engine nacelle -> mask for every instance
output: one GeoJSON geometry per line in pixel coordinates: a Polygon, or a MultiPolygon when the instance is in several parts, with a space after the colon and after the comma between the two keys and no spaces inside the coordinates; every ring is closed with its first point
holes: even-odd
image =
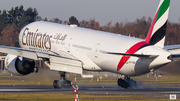
{"type": "Polygon", "coordinates": [[[35,61],[31,59],[26,58],[17,56],[16,55],[8,54],[5,59],[5,66],[8,71],[15,75],[27,75],[33,72],[35,67],[35,61]]]}

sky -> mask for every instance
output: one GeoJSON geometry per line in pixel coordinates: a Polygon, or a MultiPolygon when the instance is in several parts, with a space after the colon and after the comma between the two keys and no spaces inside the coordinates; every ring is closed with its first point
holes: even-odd
{"type": "MultiPolygon", "coordinates": [[[[80,21],[84,19],[85,20],[96,19],[94,20],[99,21],[101,26],[105,25],[109,22],[112,21],[112,23],[121,22],[132,22],[136,20],[138,18],[142,18],[144,15],[147,19],[149,17],[153,18],[159,3],[159,0],[0,0],[0,10],[9,10],[13,7],[23,5],[25,10],[29,7],[36,8],[40,16],[43,18],[47,17],[49,19],[58,18],[64,21],[64,19],[68,21],[69,17],[74,16],[80,21]]],[[[171,0],[170,10],[169,17],[169,21],[179,23],[180,21],[180,0],[171,0]]]]}

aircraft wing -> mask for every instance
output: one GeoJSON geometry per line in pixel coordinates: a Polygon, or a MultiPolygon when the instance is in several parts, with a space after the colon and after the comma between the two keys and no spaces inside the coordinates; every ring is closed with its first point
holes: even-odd
{"type": "Polygon", "coordinates": [[[42,58],[45,62],[50,68],[51,70],[55,70],[60,71],[69,72],[73,73],[82,74],[82,63],[81,61],[77,59],[72,57],[72,56],[65,54],[63,54],[63,53],[59,55],[60,54],[56,54],[43,52],[32,50],[24,49],[15,47],[1,46],[0,47],[0,52],[16,55],[21,57],[25,57],[31,59],[38,60],[36,59],[42,58]]]}
{"type": "Polygon", "coordinates": [[[123,53],[109,52],[104,52],[102,53],[108,54],[121,55],[132,56],[137,57],[141,57],[154,58],[158,56],[159,55],[154,55],[140,54],[133,54],[123,53]]]}
{"type": "Polygon", "coordinates": [[[171,53],[171,55],[172,53],[171,58],[179,58],[180,56],[180,45],[167,45],[169,46],[164,46],[164,50],[165,49],[171,53]]]}

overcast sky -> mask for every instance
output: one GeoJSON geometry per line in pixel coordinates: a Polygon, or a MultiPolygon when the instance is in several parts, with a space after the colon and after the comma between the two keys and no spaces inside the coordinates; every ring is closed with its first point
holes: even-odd
{"type": "MultiPolygon", "coordinates": [[[[148,17],[153,17],[159,3],[159,0],[0,0],[0,10],[9,10],[13,7],[23,5],[25,9],[29,7],[36,8],[39,13],[39,15],[43,18],[47,17],[49,19],[58,18],[62,20],[68,20],[70,16],[75,16],[80,22],[82,19],[87,20],[95,18],[95,20],[100,22],[100,25],[104,25],[111,21],[114,23],[117,22],[124,22],[128,21],[129,22],[133,21],[138,18],[142,18],[143,16],[148,17]]],[[[179,23],[180,15],[180,0],[171,0],[171,5],[169,19],[171,22],[175,22],[179,23]]]]}

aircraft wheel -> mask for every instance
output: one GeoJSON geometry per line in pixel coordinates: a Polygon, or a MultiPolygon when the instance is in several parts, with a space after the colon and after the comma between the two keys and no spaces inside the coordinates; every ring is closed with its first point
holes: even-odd
{"type": "Polygon", "coordinates": [[[129,86],[127,82],[124,82],[124,87],[126,90],[129,86]]]}
{"type": "Polygon", "coordinates": [[[122,78],[118,79],[117,84],[118,82],[118,86],[122,86],[122,79],[120,79],[122,78]]]}
{"type": "Polygon", "coordinates": [[[58,81],[59,80],[54,80],[53,85],[54,88],[59,88],[58,81]]]}
{"type": "Polygon", "coordinates": [[[67,87],[71,87],[71,81],[67,80],[66,81],[65,86],[67,87]]]}

